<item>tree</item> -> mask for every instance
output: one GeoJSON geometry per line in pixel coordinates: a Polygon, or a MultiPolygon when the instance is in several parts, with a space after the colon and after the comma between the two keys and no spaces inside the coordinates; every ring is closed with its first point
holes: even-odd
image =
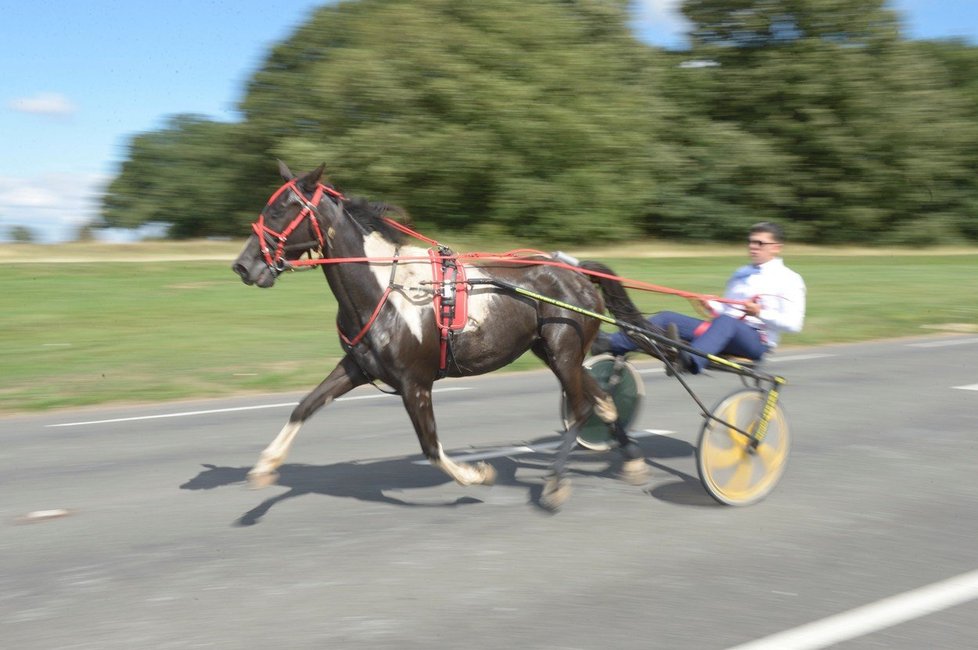
{"type": "Polygon", "coordinates": [[[104,227],[132,228],[154,222],[173,224],[168,233],[175,238],[187,238],[211,235],[241,235],[268,193],[268,180],[257,185],[249,182],[249,172],[256,159],[243,144],[248,136],[240,132],[240,125],[214,122],[197,116],[181,115],[170,119],[163,130],[137,135],[131,142],[128,156],[119,175],[112,181],[103,197],[101,217],[104,227]]]}
{"type": "Polygon", "coordinates": [[[901,39],[898,19],[883,0],[686,0],[682,8],[694,24],[691,52],[671,53],[640,44],[628,29],[627,0],[496,0],[471,4],[448,0],[353,0],[322,7],[274,50],[248,84],[239,124],[223,124],[192,116],[175,116],[163,130],[137,136],[102,205],[105,225],[131,227],[154,221],[172,223],[171,236],[242,235],[276,185],[275,157],[300,170],[326,162],[330,179],[346,192],[405,206],[420,228],[512,233],[527,241],[577,242],[621,239],[647,234],[672,238],[730,240],[758,220],[788,221],[793,240],[833,242],[931,243],[978,236],[978,51],[961,43],[919,44],[901,39]]]}
{"type": "Polygon", "coordinates": [[[419,223],[458,229],[493,223],[522,236],[555,239],[618,238],[638,233],[641,214],[655,194],[657,181],[678,152],[655,136],[667,129],[660,116],[676,112],[653,93],[649,81],[665,60],[637,42],[627,29],[627,3],[590,0],[570,2],[500,0],[488,3],[460,3],[449,0],[388,1],[367,0],[324,7],[288,41],[278,46],[252,82],[243,106],[249,131],[273,135],[276,155],[302,168],[326,161],[333,179],[348,190],[402,203],[419,223]]]}
{"type": "Polygon", "coordinates": [[[10,226],[8,230],[8,236],[11,241],[17,243],[30,243],[35,241],[35,235],[33,229],[23,225],[10,226]]]}
{"type": "Polygon", "coordinates": [[[978,176],[975,172],[978,168],[978,48],[957,40],[940,42],[925,42],[914,44],[915,55],[925,57],[941,66],[946,75],[947,85],[956,102],[956,108],[962,116],[958,121],[954,131],[948,133],[944,144],[961,160],[961,173],[957,174],[949,194],[956,198],[957,207],[948,210],[944,219],[966,237],[978,242],[978,176]]]}
{"type": "Polygon", "coordinates": [[[899,23],[896,13],[886,8],[884,0],[684,0],[681,11],[695,25],[690,35],[695,49],[714,48],[718,55],[726,57],[740,57],[753,52],[804,41],[818,40],[849,47],[865,46],[896,39],[899,34],[899,23]]]}
{"type": "Polygon", "coordinates": [[[705,109],[705,116],[714,121],[731,123],[772,144],[787,161],[773,180],[792,197],[785,217],[797,237],[813,241],[904,242],[920,238],[919,220],[925,215],[931,223],[929,241],[956,235],[946,216],[965,209],[960,184],[967,171],[967,157],[945,134],[969,131],[944,71],[900,40],[897,16],[885,8],[883,0],[744,0],[734,3],[715,0],[687,0],[683,12],[696,23],[693,35],[695,57],[719,62],[714,68],[687,70],[687,76],[700,76],[690,103],[705,109]]]}

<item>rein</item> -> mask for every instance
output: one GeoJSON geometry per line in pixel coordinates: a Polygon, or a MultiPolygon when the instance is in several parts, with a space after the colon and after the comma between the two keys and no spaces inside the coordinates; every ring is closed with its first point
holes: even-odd
{"type": "MultiPolygon", "coordinates": [[[[586,269],[554,259],[545,251],[528,249],[514,249],[503,253],[482,252],[456,253],[446,256],[435,254],[436,259],[451,259],[464,262],[485,261],[517,262],[521,264],[551,266],[573,270],[589,276],[614,280],[620,282],[625,288],[671,295],[693,300],[708,300],[737,305],[745,301],[729,299],[714,295],[685,291],[586,269]],[[549,259],[531,259],[537,255],[549,259]]],[[[411,261],[427,261],[432,259],[431,255],[419,256],[322,258],[291,261],[286,268],[293,267],[300,268],[327,264],[411,261]]],[[[384,218],[385,222],[400,231],[414,238],[439,248],[443,248],[440,243],[390,218],[384,218]]]]}
{"type": "MultiPolygon", "coordinates": [[[[415,261],[451,260],[461,262],[510,262],[529,265],[551,266],[568,269],[596,278],[610,279],[621,283],[624,288],[677,296],[693,301],[712,301],[742,306],[745,301],[681,290],[581,268],[553,258],[546,252],[533,249],[516,249],[501,253],[478,252],[443,254],[444,247],[438,242],[392,219],[384,217],[384,221],[390,226],[411,237],[437,248],[439,252],[429,251],[429,255],[378,257],[325,257],[291,260],[285,258],[285,250],[317,246],[321,254],[325,254],[326,242],[318,218],[318,206],[326,193],[342,202],[347,198],[339,192],[319,182],[311,199],[306,199],[293,180],[281,186],[266,203],[266,210],[287,190],[291,190],[304,207],[282,231],[278,232],[266,226],[263,209],[252,228],[260,243],[261,253],[270,270],[277,274],[290,270],[328,264],[389,262],[393,264],[391,279],[385,292],[364,330],[351,340],[354,344],[360,341],[394,288],[393,275],[398,262],[415,261]],[[286,244],[289,237],[308,217],[317,239],[303,244],[286,244]]],[[[332,233],[327,231],[327,237],[331,238],[332,233]]]]}

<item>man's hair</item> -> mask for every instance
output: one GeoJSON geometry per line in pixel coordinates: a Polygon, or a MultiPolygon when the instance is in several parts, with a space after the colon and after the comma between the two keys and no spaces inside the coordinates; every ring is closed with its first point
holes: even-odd
{"type": "Polygon", "coordinates": [[[760,232],[764,232],[770,234],[775,241],[782,244],[785,240],[783,228],[778,223],[764,221],[754,224],[750,230],[750,234],[754,234],[760,232]]]}

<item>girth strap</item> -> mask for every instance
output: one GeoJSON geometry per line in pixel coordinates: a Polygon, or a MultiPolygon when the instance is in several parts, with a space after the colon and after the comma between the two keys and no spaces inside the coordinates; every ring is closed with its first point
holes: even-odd
{"type": "Polygon", "coordinates": [[[444,377],[447,372],[448,356],[450,352],[451,332],[463,329],[467,321],[467,302],[468,284],[465,277],[464,265],[458,263],[457,256],[448,247],[441,246],[428,250],[432,265],[433,285],[435,289],[433,301],[436,323],[440,336],[439,376],[444,377]]]}

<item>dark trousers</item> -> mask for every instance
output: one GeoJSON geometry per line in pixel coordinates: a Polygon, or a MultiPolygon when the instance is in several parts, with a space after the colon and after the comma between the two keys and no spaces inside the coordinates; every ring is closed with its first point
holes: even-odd
{"type": "MultiPolygon", "coordinates": [[[[705,353],[717,355],[723,354],[744,357],[755,360],[760,359],[768,349],[762,340],[758,331],[742,320],[723,315],[719,316],[710,322],[708,327],[702,325],[707,321],[682,314],[667,311],[654,314],[648,318],[649,322],[663,330],[670,324],[675,324],[681,338],[694,348],[705,353]]],[[[618,356],[634,350],[638,347],[627,335],[620,331],[611,335],[612,353],[618,356]]],[[[708,363],[707,358],[696,355],[690,355],[695,366],[694,373],[701,371],[708,363]]]]}

